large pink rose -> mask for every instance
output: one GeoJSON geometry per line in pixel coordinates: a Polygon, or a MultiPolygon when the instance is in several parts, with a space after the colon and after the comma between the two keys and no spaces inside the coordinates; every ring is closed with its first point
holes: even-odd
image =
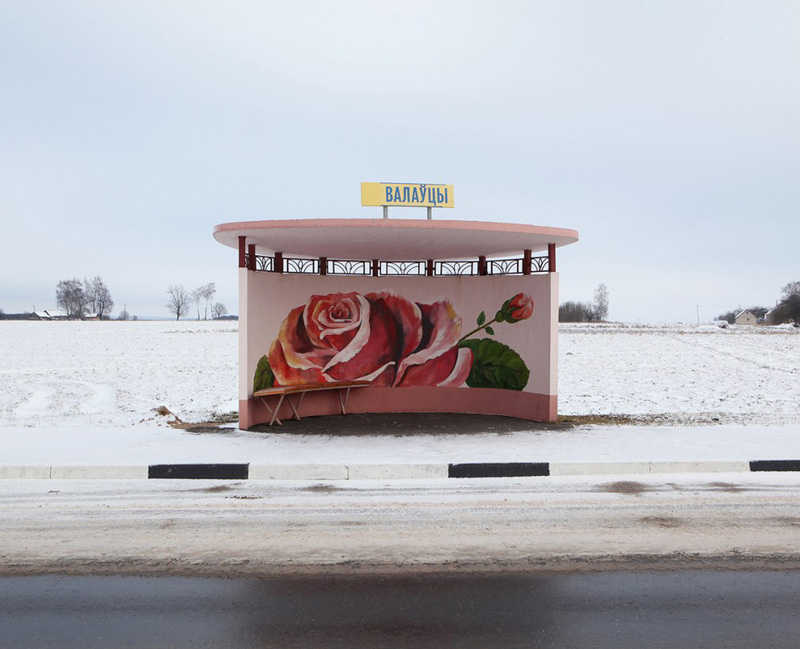
{"type": "Polygon", "coordinates": [[[417,304],[390,292],[383,291],[364,295],[354,292],[312,296],[307,304],[292,309],[282,323],[278,336],[270,348],[268,359],[275,377],[275,385],[292,385],[338,381],[368,380],[377,385],[392,386],[462,386],[470,372],[472,361],[472,350],[457,347],[461,329],[461,321],[448,301],[440,301],[429,304],[417,304]]]}

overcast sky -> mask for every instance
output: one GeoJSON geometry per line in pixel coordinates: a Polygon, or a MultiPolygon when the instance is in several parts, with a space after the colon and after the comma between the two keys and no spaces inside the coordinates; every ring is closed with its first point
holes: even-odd
{"type": "MultiPolygon", "coordinates": [[[[58,279],[102,275],[117,304],[141,315],[165,315],[166,285],[216,282],[219,300],[236,312],[236,252],[213,241],[212,226],[224,221],[279,218],[377,216],[377,208],[360,208],[361,180],[423,181],[455,184],[456,209],[435,211],[434,217],[504,221],[576,228],[581,242],[560,250],[561,300],[590,300],[598,282],[609,285],[611,319],[654,322],[695,321],[697,304],[704,320],[739,305],[774,304],[784,283],[800,279],[800,3],[760,1],[448,2],[262,2],[5,0],[0,21],[0,305],[6,312],[53,307],[58,279]]],[[[424,217],[424,210],[395,210],[398,218],[424,217]]]]}

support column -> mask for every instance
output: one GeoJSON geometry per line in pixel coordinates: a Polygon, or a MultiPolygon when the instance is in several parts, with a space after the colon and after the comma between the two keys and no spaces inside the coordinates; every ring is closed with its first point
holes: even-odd
{"type": "Polygon", "coordinates": [[[553,243],[548,243],[548,272],[552,273],[556,272],[556,245],[553,243]]]}
{"type": "Polygon", "coordinates": [[[283,257],[282,252],[277,252],[276,250],[274,257],[274,272],[283,273],[283,257]]]}
{"type": "Polygon", "coordinates": [[[319,260],[319,273],[322,277],[323,276],[327,275],[327,257],[320,257],[319,260]]]}
{"type": "Polygon", "coordinates": [[[379,275],[380,264],[378,259],[373,259],[372,262],[372,276],[374,277],[378,277],[379,275]]]}
{"type": "Polygon", "coordinates": [[[433,259],[428,259],[426,265],[426,275],[431,278],[434,274],[434,263],[433,259]]]}
{"type": "Polygon", "coordinates": [[[255,244],[248,244],[247,248],[248,250],[247,268],[252,271],[256,271],[256,248],[255,244]]]}
{"type": "Polygon", "coordinates": [[[488,268],[487,261],[485,256],[481,255],[478,259],[478,275],[488,275],[488,268]]]}
{"type": "Polygon", "coordinates": [[[246,268],[246,236],[238,236],[238,268],[246,268]]]}
{"type": "Polygon", "coordinates": [[[531,275],[531,267],[532,253],[531,249],[525,249],[523,255],[523,267],[522,271],[523,275],[531,275]]]}

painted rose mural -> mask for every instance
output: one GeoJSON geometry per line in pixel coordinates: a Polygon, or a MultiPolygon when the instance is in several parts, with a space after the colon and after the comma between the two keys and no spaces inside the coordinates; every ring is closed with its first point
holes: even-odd
{"type": "Polygon", "coordinates": [[[474,338],[479,334],[495,336],[493,325],[501,323],[513,324],[531,318],[534,308],[533,299],[521,292],[504,302],[490,321],[482,311],[476,318],[476,328],[462,336],[462,319],[446,299],[427,304],[417,303],[388,290],[364,294],[355,292],[312,295],[306,304],[293,308],[283,320],[276,338],[258,364],[254,379],[254,391],[268,387],[326,383],[344,381],[369,381],[377,386],[396,387],[421,386],[452,387],[487,387],[522,390],[528,382],[529,371],[521,357],[509,347],[491,338],[474,338]]]}

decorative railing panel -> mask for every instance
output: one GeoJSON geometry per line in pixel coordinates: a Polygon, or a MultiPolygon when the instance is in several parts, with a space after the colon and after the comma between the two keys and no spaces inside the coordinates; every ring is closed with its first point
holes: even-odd
{"type": "Polygon", "coordinates": [[[319,274],[319,259],[297,258],[283,257],[283,272],[290,273],[319,274]]]}
{"type": "Polygon", "coordinates": [[[426,261],[415,260],[413,261],[381,261],[379,265],[379,274],[388,276],[409,275],[426,275],[426,261]]]}
{"type": "Polygon", "coordinates": [[[327,274],[336,275],[350,275],[367,276],[372,274],[372,266],[370,261],[362,260],[349,260],[327,259],[327,274]]]}
{"type": "Polygon", "coordinates": [[[256,258],[256,270],[261,271],[272,271],[274,268],[274,258],[269,256],[258,256],[257,254],[256,258]]]}
{"type": "Polygon", "coordinates": [[[523,266],[524,260],[521,258],[513,258],[509,259],[493,259],[487,260],[487,274],[494,275],[517,274],[523,274],[523,266]]]}
{"type": "Polygon", "coordinates": [[[531,272],[538,273],[549,272],[549,256],[541,256],[537,257],[531,257],[531,272]]]}
{"type": "MultiPolygon", "coordinates": [[[[378,276],[427,276],[427,261],[421,260],[385,261],[381,260],[378,265],[378,276]]],[[[373,274],[373,264],[371,260],[326,259],[325,264],[325,274],[332,275],[369,276],[373,274]]],[[[475,276],[480,274],[480,263],[476,260],[436,260],[433,264],[433,276],[475,276]]],[[[509,258],[507,259],[486,259],[486,275],[524,275],[525,258],[509,258]]],[[[301,274],[320,274],[320,259],[283,257],[282,262],[283,272],[301,274]]],[[[256,255],[255,260],[255,270],[273,272],[276,268],[275,257],[256,255]]],[[[544,256],[530,258],[530,273],[549,273],[549,258],[544,256]]],[[[250,268],[250,254],[246,255],[246,267],[250,268]]]]}
{"type": "Polygon", "coordinates": [[[434,275],[444,276],[461,275],[477,275],[478,262],[469,260],[467,261],[457,261],[442,260],[434,262],[434,275]]]}

